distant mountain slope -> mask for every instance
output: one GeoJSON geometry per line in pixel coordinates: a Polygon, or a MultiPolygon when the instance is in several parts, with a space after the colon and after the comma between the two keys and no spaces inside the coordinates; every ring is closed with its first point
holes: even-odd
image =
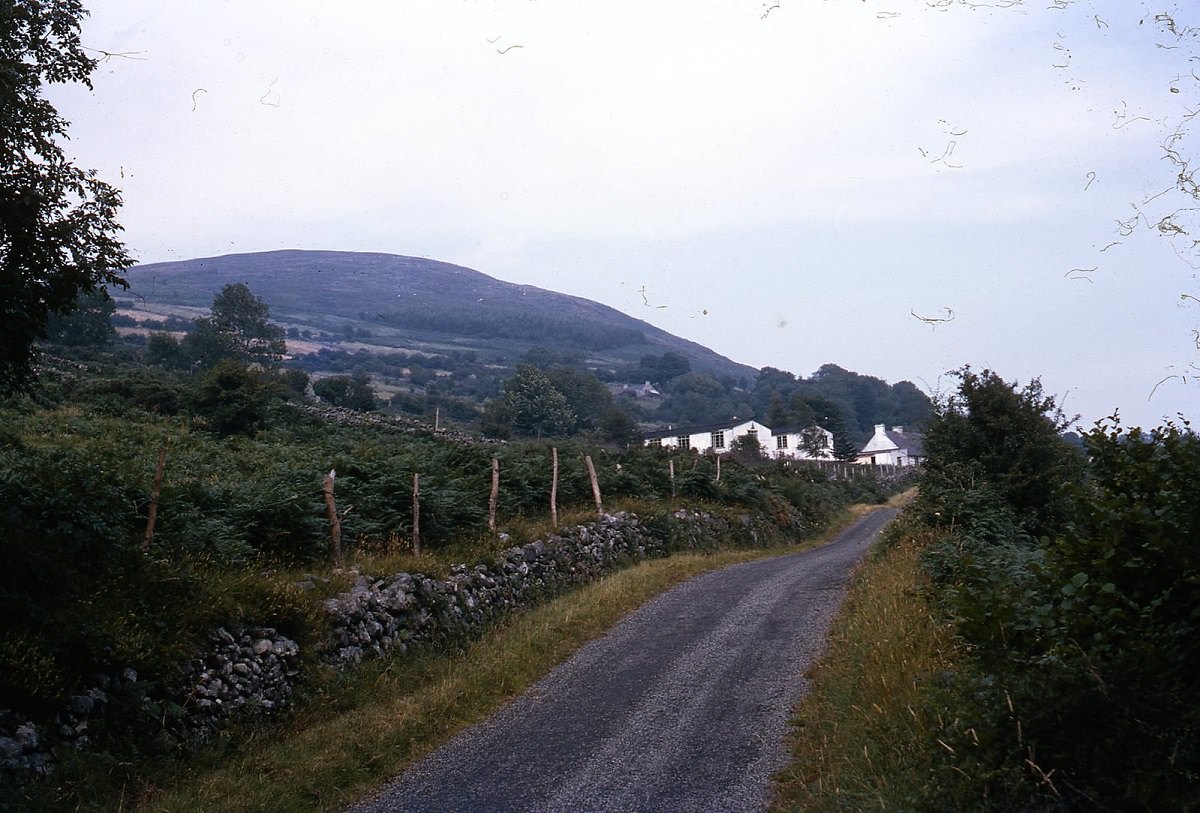
{"type": "Polygon", "coordinates": [[[671,351],[687,356],[694,369],[752,379],[758,371],[599,303],[530,286],[507,283],[471,269],[428,259],[378,253],[285,250],[139,265],[129,271],[130,291],[118,298],[133,297],[144,302],[206,308],[225,284],[243,282],[270,305],[273,322],[345,335],[368,337],[370,345],[442,352],[452,349],[475,350],[511,360],[533,346],[578,351],[596,363],[617,364],[671,351]]]}

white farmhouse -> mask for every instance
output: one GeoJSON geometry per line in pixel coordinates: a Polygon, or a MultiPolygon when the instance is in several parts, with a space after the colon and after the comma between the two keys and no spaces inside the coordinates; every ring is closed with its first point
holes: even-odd
{"type": "Polygon", "coordinates": [[[730,451],[734,440],[746,436],[753,436],[757,438],[761,447],[768,452],[772,434],[771,430],[760,423],[752,420],[740,420],[735,417],[728,422],[699,426],[672,428],[643,434],[644,445],[693,450],[703,453],[710,450],[718,454],[730,451]]]}
{"type": "Polygon", "coordinates": [[[888,431],[884,424],[876,424],[872,437],[857,455],[856,463],[863,465],[885,465],[910,466],[918,464],[923,458],[923,437],[915,433],[905,433],[903,427],[897,426],[888,431]]]}
{"type": "Polygon", "coordinates": [[[771,457],[804,460],[835,460],[833,433],[817,425],[808,426],[789,426],[772,431],[772,441],[766,450],[771,457]]]}

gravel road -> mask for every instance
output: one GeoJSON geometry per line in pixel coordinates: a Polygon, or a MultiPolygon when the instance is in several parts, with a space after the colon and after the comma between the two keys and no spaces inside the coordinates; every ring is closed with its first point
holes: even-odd
{"type": "Polygon", "coordinates": [[[726,568],[699,576],[647,603],[487,720],[461,734],[392,781],[377,797],[352,809],[352,813],[407,811],[528,811],[538,813],[598,811],[704,811],[765,811],[770,797],[770,776],[789,761],[785,741],[791,709],[808,688],[805,672],[822,650],[832,617],[843,600],[849,572],[896,511],[879,510],[859,520],[828,545],[810,551],[726,568]]]}

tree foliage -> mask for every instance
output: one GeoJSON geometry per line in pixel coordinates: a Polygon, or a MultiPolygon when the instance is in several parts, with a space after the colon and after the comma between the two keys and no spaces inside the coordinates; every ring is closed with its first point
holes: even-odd
{"type": "MultiPolygon", "coordinates": [[[[485,419],[485,430],[492,434],[506,437],[511,433],[527,437],[588,435],[623,446],[638,441],[637,426],[628,413],[617,404],[608,388],[591,372],[557,363],[544,369],[526,362],[518,366],[516,373],[505,382],[502,397],[489,403],[485,419]]],[[[542,352],[530,354],[534,357],[561,359],[558,355],[542,352]]]]}
{"type": "Polygon", "coordinates": [[[342,375],[326,377],[313,383],[313,390],[316,395],[335,406],[361,411],[371,411],[379,407],[368,377],[362,373],[350,376],[342,375]]]}
{"type": "MultiPolygon", "coordinates": [[[[1071,488],[1081,477],[1084,461],[1078,452],[1061,435],[1071,422],[1062,414],[1052,397],[1045,394],[1037,378],[1020,388],[987,369],[977,373],[966,366],[952,374],[959,380],[958,392],[951,395],[941,404],[925,436],[925,494],[931,502],[978,487],[989,489],[1013,514],[1020,529],[1034,538],[1052,532],[1070,517],[1073,499],[1071,488]]],[[[945,506],[952,517],[954,506],[945,506]]]]}
{"type": "Polygon", "coordinates": [[[233,361],[240,365],[255,364],[272,367],[278,364],[286,351],[285,330],[269,321],[269,306],[243,283],[228,284],[214,297],[209,316],[194,319],[191,330],[180,340],[167,333],[153,332],[146,342],[145,358],[146,362],[171,369],[211,369],[223,361],[233,361]]]}
{"type": "Polygon", "coordinates": [[[660,388],[664,386],[674,379],[686,374],[692,372],[690,361],[684,356],[671,350],[661,355],[646,354],[642,357],[638,366],[626,375],[630,380],[639,381],[648,381],[660,388]]]}
{"type": "Polygon", "coordinates": [[[708,373],[698,372],[688,372],[673,378],[662,388],[663,400],[657,411],[658,419],[683,424],[702,424],[727,420],[735,415],[748,416],[753,411],[742,393],[737,393],[726,383],[708,373]]]}
{"type": "MultiPolygon", "coordinates": [[[[942,683],[953,706],[939,735],[942,745],[953,750],[954,780],[971,786],[957,797],[996,800],[979,809],[1189,809],[1200,779],[1200,723],[1193,686],[1200,659],[1195,639],[1200,630],[1200,558],[1194,543],[1200,531],[1193,498],[1200,486],[1200,439],[1186,426],[1167,425],[1148,432],[1123,429],[1114,417],[1084,435],[1086,457],[1062,439],[1063,416],[1035,380],[1021,388],[986,370],[980,373],[958,370],[959,388],[940,408],[928,432],[918,515],[933,532],[925,557],[935,603],[953,623],[966,653],[960,668],[942,683]]],[[[950,753],[931,744],[931,753],[950,753]]]]}
{"type": "Polygon", "coordinates": [[[205,419],[207,426],[221,436],[250,433],[265,424],[269,407],[280,394],[278,383],[232,359],[226,359],[219,362],[200,379],[190,391],[187,405],[192,413],[205,419]]]}
{"type": "Polygon", "coordinates": [[[35,342],[44,336],[49,315],[71,311],[79,294],[125,283],[120,274],[133,263],[116,236],[121,229],[115,218],[121,202],[119,193],[91,171],[74,167],[65,157],[61,142],[66,139],[68,124],[42,94],[44,84],[78,82],[91,87],[89,78],[97,63],[82,50],[78,28],[85,13],[79,0],[57,0],[53,2],[7,2],[0,4],[0,323],[0,392],[29,389],[34,377],[35,342]]]}
{"type": "Polygon", "coordinates": [[[1046,605],[1026,608],[1040,632],[1028,659],[1047,663],[1047,671],[1030,691],[1055,700],[1039,712],[1040,732],[1069,773],[1085,779],[1091,793],[1118,807],[1141,805],[1148,809],[1186,809],[1200,784],[1200,710],[1195,701],[1195,679],[1200,670],[1200,548],[1200,514],[1195,509],[1194,495],[1200,490],[1200,438],[1186,426],[1166,425],[1147,432],[1123,429],[1116,418],[1102,422],[1085,435],[1090,475],[1078,498],[1087,509],[1046,551],[1040,594],[1046,605]]]}
{"type": "Polygon", "coordinates": [[[201,362],[201,366],[210,367],[224,359],[231,359],[245,363],[277,364],[286,350],[284,330],[269,321],[269,306],[243,283],[228,284],[214,297],[210,316],[195,320],[195,330],[187,336],[184,343],[192,357],[201,362]]]}
{"type": "Polygon", "coordinates": [[[502,397],[497,404],[499,412],[493,411],[493,418],[510,426],[516,434],[528,437],[562,434],[570,430],[575,420],[575,416],[566,397],[554,387],[553,383],[546,373],[530,364],[520,364],[512,377],[505,382],[502,397]]]}
{"type": "Polygon", "coordinates": [[[49,341],[62,345],[98,348],[109,344],[115,332],[110,320],[117,309],[115,303],[105,290],[99,289],[88,292],[81,292],[73,308],[67,313],[51,313],[46,323],[46,336],[49,341]]]}
{"type": "Polygon", "coordinates": [[[766,416],[770,427],[818,425],[834,433],[838,459],[851,459],[870,435],[876,423],[919,430],[928,422],[931,412],[931,400],[910,382],[902,381],[889,385],[880,379],[846,370],[834,364],[825,364],[807,379],[785,371],[765,366],[759,373],[752,396],[753,414],[766,416]]]}

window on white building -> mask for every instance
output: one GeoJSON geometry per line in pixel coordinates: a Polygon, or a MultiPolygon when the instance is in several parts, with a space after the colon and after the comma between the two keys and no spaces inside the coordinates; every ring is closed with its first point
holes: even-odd
{"type": "Polygon", "coordinates": [[[648,446],[662,446],[662,438],[653,438],[648,441],[648,446]]]}
{"type": "Polygon", "coordinates": [[[690,449],[690,436],[680,436],[679,439],[678,445],[680,449],[690,449]]]}
{"type": "Polygon", "coordinates": [[[714,449],[721,449],[725,448],[725,434],[724,430],[719,430],[711,433],[711,444],[714,449]]]}
{"type": "Polygon", "coordinates": [[[776,448],[780,450],[787,449],[788,447],[788,439],[787,435],[780,435],[776,437],[776,448]]]}

